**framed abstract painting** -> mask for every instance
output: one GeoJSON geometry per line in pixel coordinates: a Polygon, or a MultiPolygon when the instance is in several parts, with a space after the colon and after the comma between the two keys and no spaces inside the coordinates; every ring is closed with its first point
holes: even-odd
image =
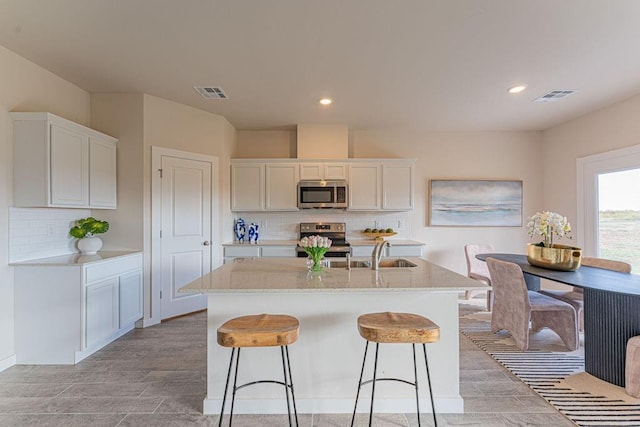
{"type": "Polygon", "coordinates": [[[494,180],[490,179],[466,180],[432,179],[429,186],[430,197],[429,216],[429,225],[434,226],[493,227],[522,227],[523,182],[519,180],[494,180]]]}

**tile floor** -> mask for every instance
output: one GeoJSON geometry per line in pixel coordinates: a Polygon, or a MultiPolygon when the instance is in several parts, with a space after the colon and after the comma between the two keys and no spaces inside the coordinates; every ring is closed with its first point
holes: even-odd
{"type": "MultiPolygon", "coordinates": [[[[202,402],[206,392],[206,314],[196,313],[148,328],[135,330],[75,366],[14,366],[0,373],[0,426],[94,426],[202,426],[217,425],[218,416],[202,416],[202,402]]],[[[465,401],[465,414],[438,414],[439,426],[481,426],[485,427],[524,426],[570,426],[574,425],[466,338],[460,335],[461,394],[465,401]]],[[[274,415],[240,415],[234,417],[233,426],[287,426],[286,416],[274,415]]],[[[300,426],[349,426],[350,415],[299,415],[300,426]]],[[[381,414],[374,417],[374,426],[417,426],[415,414],[381,414]]],[[[431,414],[423,414],[422,425],[432,425],[431,414]]],[[[364,414],[355,421],[360,426],[368,424],[364,414]]]]}

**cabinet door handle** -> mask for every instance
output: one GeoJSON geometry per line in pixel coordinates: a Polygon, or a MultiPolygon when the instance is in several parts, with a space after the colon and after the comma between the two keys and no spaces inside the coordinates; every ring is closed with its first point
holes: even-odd
{"type": "Polygon", "coordinates": [[[204,241],[203,244],[205,246],[209,246],[210,244],[210,242],[208,241],[204,241]]]}

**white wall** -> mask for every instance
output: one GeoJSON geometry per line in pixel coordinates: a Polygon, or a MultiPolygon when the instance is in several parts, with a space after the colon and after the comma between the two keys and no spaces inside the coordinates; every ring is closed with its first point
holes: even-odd
{"type": "MultiPolygon", "coordinates": [[[[640,144],[640,94],[624,101],[557,126],[543,132],[542,158],[543,198],[541,208],[562,213],[567,216],[573,227],[574,231],[578,230],[577,224],[576,163],[577,158],[640,144]]],[[[582,236],[576,234],[573,238],[582,241],[582,236]]]]}
{"type": "MultiPolygon", "coordinates": [[[[230,159],[237,143],[237,134],[235,128],[222,116],[210,113],[177,103],[148,95],[144,95],[144,171],[150,170],[151,164],[151,146],[156,146],[190,152],[215,156],[219,158],[219,196],[221,216],[213,226],[223,230],[222,237],[225,241],[232,237],[232,219],[230,209],[230,159]]],[[[149,195],[147,207],[150,207],[150,175],[145,175],[145,194],[149,195]]],[[[145,211],[145,220],[150,222],[150,212],[145,211]]],[[[145,240],[150,243],[150,238],[145,240]]]]}
{"type": "Polygon", "coordinates": [[[541,157],[541,134],[537,132],[452,132],[436,133],[430,132],[389,130],[385,131],[353,131],[352,136],[352,147],[353,157],[364,158],[369,157],[416,158],[415,185],[416,191],[415,210],[410,213],[411,238],[426,243],[424,258],[463,274],[467,274],[463,246],[468,243],[491,243],[498,251],[524,253],[529,238],[524,227],[432,227],[428,225],[428,180],[433,179],[502,179],[523,181],[523,226],[526,222],[526,217],[535,212],[542,198],[539,169],[541,157]]]}
{"type": "Polygon", "coordinates": [[[101,93],[91,95],[92,113],[92,126],[101,131],[118,137],[118,209],[114,211],[101,211],[101,217],[110,221],[111,227],[104,239],[105,249],[130,249],[143,250],[145,310],[143,319],[151,319],[155,316],[151,309],[150,291],[151,287],[151,177],[151,147],[154,146],[219,157],[220,208],[221,214],[216,217],[214,226],[216,230],[223,230],[222,238],[229,241],[232,237],[232,220],[230,212],[230,183],[229,160],[236,143],[236,131],[224,117],[146,94],[114,93],[101,93]]]}
{"type": "Polygon", "coordinates": [[[13,294],[14,289],[12,268],[8,266],[9,258],[9,224],[8,220],[9,208],[13,203],[13,158],[12,122],[7,112],[12,111],[47,111],[88,126],[90,114],[90,100],[88,93],[6,49],[0,45],[0,242],[4,242],[0,247],[0,370],[10,362],[14,354],[14,323],[13,294]]]}

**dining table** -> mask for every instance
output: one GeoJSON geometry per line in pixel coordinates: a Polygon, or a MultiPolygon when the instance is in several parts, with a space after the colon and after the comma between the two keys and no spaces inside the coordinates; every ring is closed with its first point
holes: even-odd
{"type": "Polygon", "coordinates": [[[540,279],[550,280],[583,289],[584,295],[584,341],[585,371],[598,378],[624,388],[625,381],[626,346],[629,338],[640,335],[640,275],[625,273],[583,265],[573,271],[560,271],[534,266],[528,263],[526,255],[503,253],[484,253],[476,256],[480,260],[486,261],[489,257],[518,264],[523,272],[529,290],[540,290],[540,279]]]}

